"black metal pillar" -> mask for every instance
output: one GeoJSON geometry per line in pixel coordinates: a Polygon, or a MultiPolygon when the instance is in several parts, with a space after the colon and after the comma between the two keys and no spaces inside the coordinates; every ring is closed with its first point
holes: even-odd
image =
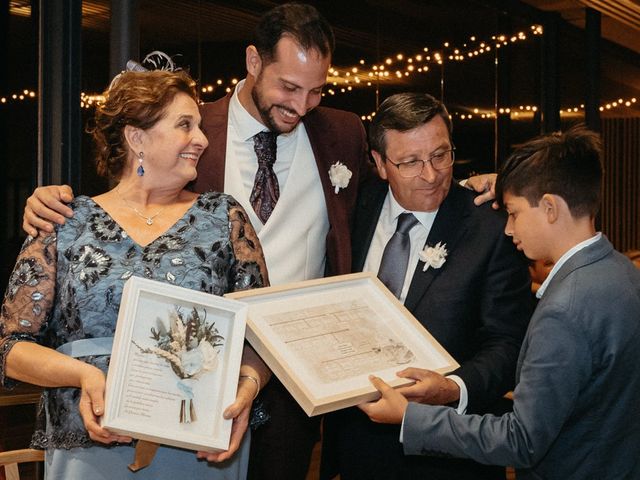
{"type": "MultiPolygon", "coordinates": [[[[506,159],[510,152],[510,125],[511,127],[510,114],[511,101],[510,90],[511,81],[510,72],[510,43],[495,49],[495,79],[494,88],[495,112],[496,114],[494,132],[494,171],[498,171],[501,165],[506,159]]],[[[498,31],[503,32],[507,32],[511,31],[511,26],[510,17],[504,12],[500,12],[498,19],[498,31]]]]}
{"type": "Polygon", "coordinates": [[[38,184],[69,184],[76,192],[80,190],[81,134],[80,88],[81,66],[81,34],[82,0],[61,0],[53,2],[45,0],[40,0],[39,41],[40,64],[38,77],[39,91],[38,125],[39,129],[38,154],[38,184]]]}
{"type": "Polygon", "coordinates": [[[110,57],[110,74],[112,78],[124,69],[128,60],[133,59],[140,61],[139,40],[138,0],[111,0],[111,7],[110,57]]]}
{"type": "MultiPolygon", "coordinates": [[[[0,0],[0,65],[8,66],[9,40],[9,0],[0,0]]],[[[8,135],[7,108],[0,108],[0,138],[7,139],[8,135]]],[[[9,84],[6,70],[0,77],[0,96],[9,96],[9,84]]],[[[7,159],[7,142],[3,140],[0,144],[0,158],[7,159]]],[[[6,175],[0,175],[0,187],[4,193],[6,190],[6,175]]],[[[6,212],[4,208],[0,210],[0,217],[1,225],[6,225],[4,216],[6,212]]]]}
{"type": "MultiPolygon", "coordinates": [[[[9,225],[9,210],[7,194],[8,190],[8,184],[7,175],[0,175],[0,198],[2,198],[3,206],[0,210],[0,291],[4,299],[4,292],[10,272],[10,264],[14,257],[10,242],[12,226],[9,225]]],[[[9,0],[0,0],[0,65],[8,65],[9,39],[9,0]]],[[[0,141],[0,158],[4,159],[8,159],[8,152],[7,139],[9,138],[8,123],[8,114],[6,106],[0,105],[0,138],[5,140],[0,141]]],[[[0,75],[0,96],[6,96],[9,94],[8,87],[8,76],[5,71],[4,75],[0,75]]]]}
{"type": "Polygon", "coordinates": [[[558,52],[559,18],[558,14],[546,14],[543,23],[544,32],[542,41],[541,96],[540,102],[541,108],[541,133],[546,133],[556,131],[560,129],[560,112],[559,89],[558,52]]]}
{"type": "Polygon", "coordinates": [[[600,52],[601,24],[601,13],[588,7],[585,12],[586,16],[586,26],[585,30],[586,38],[586,77],[587,85],[585,99],[585,121],[588,127],[595,131],[601,131],[599,106],[600,100],[600,52]]]}

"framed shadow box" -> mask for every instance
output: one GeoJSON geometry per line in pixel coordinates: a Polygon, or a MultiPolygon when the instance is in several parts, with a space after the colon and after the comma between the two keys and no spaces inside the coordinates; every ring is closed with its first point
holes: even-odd
{"type": "Polygon", "coordinates": [[[228,449],[232,420],[223,419],[222,413],[235,399],[245,333],[247,307],[239,302],[205,293],[137,277],[131,277],[125,284],[118,318],[106,387],[105,410],[102,425],[112,432],[183,448],[214,452],[228,449]]]}
{"type": "Polygon", "coordinates": [[[227,294],[226,297],[248,303],[247,324],[247,339],[309,416],[325,413],[376,399],[379,395],[367,378],[369,374],[375,374],[393,386],[409,385],[413,381],[395,376],[398,370],[411,366],[430,369],[444,374],[460,366],[372,273],[357,273],[227,294]]]}

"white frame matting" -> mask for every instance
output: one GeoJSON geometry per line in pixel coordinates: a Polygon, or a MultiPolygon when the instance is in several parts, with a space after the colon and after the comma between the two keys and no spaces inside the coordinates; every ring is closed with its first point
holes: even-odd
{"type": "Polygon", "coordinates": [[[376,399],[379,395],[368,379],[369,373],[378,376],[394,387],[411,384],[411,380],[396,377],[396,372],[410,366],[425,368],[442,373],[449,372],[460,366],[372,273],[357,273],[278,286],[231,293],[224,296],[248,303],[249,308],[247,318],[247,339],[309,416],[325,413],[376,399]]]}
{"type": "Polygon", "coordinates": [[[232,422],[223,418],[222,413],[235,399],[245,334],[247,308],[243,303],[201,292],[132,276],[125,284],[118,318],[106,387],[105,410],[102,425],[112,432],[137,438],[194,450],[214,452],[228,449],[232,422]]]}

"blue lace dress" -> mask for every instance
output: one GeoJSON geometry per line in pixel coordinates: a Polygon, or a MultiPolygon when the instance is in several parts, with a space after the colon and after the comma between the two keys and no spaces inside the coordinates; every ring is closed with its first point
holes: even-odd
{"type": "MultiPolygon", "coordinates": [[[[98,205],[88,197],[79,197],[73,202],[74,216],[49,236],[26,239],[8,285],[0,317],[0,382],[10,388],[12,381],[4,375],[6,355],[17,341],[34,341],[54,349],[73,340],[113,336],[124,282],[134,275],[220,295],[227,292],[263,286],[268,282],[265,263],[257,237],[242,208],[231,196],[210,192],[201,195],[187,212],[166,232],[145,247],[140,246],[98,205]]],[[[32,446],[46,449],[45,478],[138,479],[174,479],[186,475],[190,478],[245,478],[248,459],[248,438],[232,459],[224,464],[212,464],[197,460],[194,451],[162,446],[150,466],[133,475],[126,467],[135,458],[132,445],[105,446],[91,441],[85,429],[78,410],[80,390],[76,388],[53,388],[45,390],[41,404],[41,424],[34,434],[32,446]]],[[[110,356],[97,355],[79,358],[107,372],[110,356]]]]}

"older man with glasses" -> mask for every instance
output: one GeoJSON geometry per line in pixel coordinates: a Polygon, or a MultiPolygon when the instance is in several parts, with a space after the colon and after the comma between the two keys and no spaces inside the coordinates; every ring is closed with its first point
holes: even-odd
{"type": "MultiPolygon", "coordinates": [[[[379,176],[360,190],[352,239],[354,271],[373,271],[438,341],[456,358],[461,367],[446,377],[430,371],[426,376],[411,368],[399,372],[400,376],[414,378],[417,383],[403,389],[414,401],[439,405],[454,405],[460,413],[496,411],[503,395],[513,387],[518,351],[532,311],[526,260],[504,234],[505,216],[486,205],[479,208],[474,205],[474,194],[453,181],[454,146],[451,139],[451,121],[445,106],[428,94],[406,93],[392,96],[382,103],[370,127],[370,143],[379,176]]],[[[403,456],[399,426],[375,424],[355,407],[328,415],[325,420],[322,478],[330,478],[339,473],[342,479],[447,478],[465,479],[504,478],[504,469],[482,465],[470,461],[432,456],[403,456]]]]}

